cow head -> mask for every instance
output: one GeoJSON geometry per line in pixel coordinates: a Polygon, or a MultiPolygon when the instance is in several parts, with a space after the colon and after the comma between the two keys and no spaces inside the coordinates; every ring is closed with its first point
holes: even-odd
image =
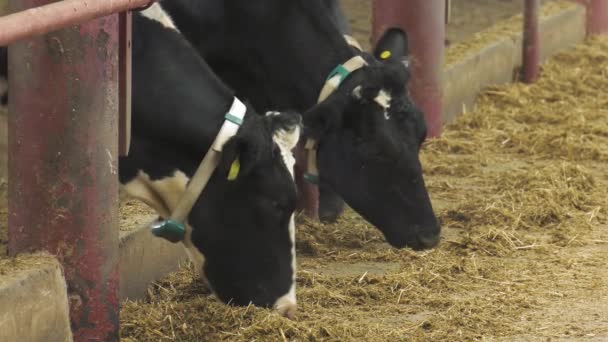
{"type": "Polygon", "coordinates": [[[264,116],[249,113],[237,134],[225,144],[219,165],[204,192],[189,215],[189,223],[193,228],[191,241],[205,257],[203,269],[206,279],[219,298],[224,302],[237,305],[252,304],[265,307],[275,306],[283,315],[292,316],[296,308],[295,287],[295,229],[293,217],[296,200],[296,191],[293,175],[294,158],[291,151],[298,141],[300,132],[301,118],[300,114],[271,112],[264,116]]]}
{"type": "Polygon", "coordinates": [[[350,74],[332,95],[306,113],[304,120],[307,134],[318,142],[318,154],[317,159],[321,180],[339,194],[350,206],[367,220],[381,230],[390,244],[397,247],[409,246],[415,249],[434,247],[439,242],[440,226],[433,210],[424,182],[418,153],[426,134],[425,120],[422,113],[412,102],[407,94],[406,88],[410,73],[406,62],[407,50],[407,38],[404,32],[397,30],[389,30],[375,48],[375,56],[365,56],[369,65],[350,74]]]}
{"type": "MultiPolygon", "coordinates": [[[[303,112],[313,107],[305,116],[306,136],[312,136],[319,142],[317,158],[321,184],[338,194],[355,210],[384,233],[389,243],[397,247],[411,246],[416,249],[428,248],[436,245],[439,239],[440,228],[432,208],[423,180],[418,151],[426,130],[423,116],[410,100],[405,91],[410,71],[401,59],[408,52],[405,34],[396,30],[389,31],[376,47],[377,56],[367,55],[348,46],[321,0],[223,0],[219,10],[202,9],[189,14],[198,20],[177,20],[178,26],[182,25],[186,34],[224,82],[243,96],[251,100],[254,107],[263,110],[292,108],[303,112]],[[332,96],[318,106],[314,106],[327,76],[337,65],[351,59],[355,53],[366,56],[369,66],[352,73],[332,96]],[[209,11],[214,13],[211,21],[209,11]]],[[[220,3],[215,1],[173,0],[174,6],[192,9],[187,3],[220,3]]]]}
{"type": "MultiPolygon", "coordinates": [[[[186,233],[183,242],[191,258],[214,292],[223,302],[239,305],[253,304],[266,307],[275,306],[282,315],[292,316],[296,308],[295,287],[295,256],[293,215],[296,195],[291,151],[299,139],[302,119],[299,114],[288,112],[260,114],[247,104],[247,112],[236,134],[225,143],[218,164],[202,193],[197,198],[187,217],[186,233]]],[[[142,13],[135,13],[133,17],[133,106],[132,139],[129,155],[120,158],[119,176],[126,192],[150,205],[164,218],[168,218],[183,196],[188,180],[194,173],[225,120],[226,111],[236,110],[240,116],[242,105],[235,106],[234,95],[215,75],[205,62],[161,14],[156,4],[142,13]]],[[[159,235],[171,238],[182,234],[159,235]]]]}

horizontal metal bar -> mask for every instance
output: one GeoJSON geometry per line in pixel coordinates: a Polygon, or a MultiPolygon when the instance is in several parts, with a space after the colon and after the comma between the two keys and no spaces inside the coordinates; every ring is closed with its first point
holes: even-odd
{"type": "Polygon", "coordinates": [[[131,9],[146,7],[152,0],[64,0],[0,17],[0,46],[5,46],[19,40],[48,33],[71,25],[82,23],[86,21],[131,9]]]}

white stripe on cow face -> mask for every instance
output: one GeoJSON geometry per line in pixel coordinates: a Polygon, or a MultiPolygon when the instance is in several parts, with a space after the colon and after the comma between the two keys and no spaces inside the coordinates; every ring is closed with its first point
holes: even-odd
{"type": "Polygon", "coordinates": [[[160,23],[165,27],[179,32],[173,21],[170,17],[156,1],[152,6],[141,12],[143,16],[160,23]]]}
{"type": "Polygon", "coordinates": [[[295,241],[295,225],[294,214],[292,214],[290,218],[289,227],[289,233],[292,246],[291,252],[292,256],[292,285],[289,290],[288,293],[281,297],[275,302],[274,306],[279,313],[281,315],[290,319],[294,318],[297,309],[296,288],[296,264],[295,241]]]}
{"type": "MultiPolygon", "coordinates": [[[[275,302],[274,306],[281,315],[289,318],[293,318],[297,307],[296,292],[296,263],[295,240],[295,225],[294,214],[292,213],[289,223],[289,233],[291,245],[291,249],[292,285],[287,294],[281,297],[275,302]]],[[[273,141],[279,146],[284,163],[293,180],[294,178],[294,171],[295,159],[292,152],[298,141],[300,136],[300,127],[296,126],[293,130],[289,131],[280,129],[276,131],[273,136],[273,141]]],[[[276,112],[269,112],[265,115],[280,115],[276,112]]]]}
{"type": "MultiPolygon", "coordinates": [[[[173,175],[157,180],[151,180],[149,176],[144,172],[140,170],[137,176],[132,180],[124,185],[123,187],[127,194],[145,203],[156,211],[162,218],[169,218],[171,214],[185,190],[189,179],[183,172],[176,170],[173,175]]],[[[186,233],[183,242],[186,253],[193,264],[195,270],[203,278],[202,267],[204,263],[204,257],[200,252],[193,244],[191,239],[192,233],[192,227],[186,223],[186,233]]]]}
{"type": "Polygon", "coordinates": [[[377,104],[385,110],[389,110],[391,101],[392,100],[391,96],[386,90],[382,89],[378,92],[378,93],[376,97],[374,99],[377,104]]]}
{"type": "MultiPolygon", "coordinates": [[[[374,100],[382,109],[384,113],[384,118],[388,121],[390,118],[389,112],[392,98],[389,92],[384,89],[380,89],[376,96],[374,100]]],[[[360,99],[362,98],[362,93],[361,95],[362,87],[358,86],[353,89],[352,93],[355,98],[360,99]]]]}
{"type": "Polygon", "coordinates": [[[378,93],[374,100],[383,110],[385,120],[389,120],[390,118],[389,110],[392,99],[391,95],[385,90],[381,89],[378,93]]]}

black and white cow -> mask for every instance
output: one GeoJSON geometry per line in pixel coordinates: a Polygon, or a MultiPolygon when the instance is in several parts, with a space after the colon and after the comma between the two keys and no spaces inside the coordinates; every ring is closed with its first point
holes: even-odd
{"type": "Polygon", "coordinates": [[[407,38],[404,32],[391,30],[391,39],[382,39],[375,49],[378,55],[364,53],[348,45],[323,0],[167,0],[161,2],[180,29],[204,57],[218,75],[240,95],[249,99],[257,110],[292,108],[304,112],[305,137],[313,137],[319,142],[317,160],[320,177],[320,216],[329,221],[335,220],[343,208],[342,198],[355,210],[382,231],[388,242],[395,247],[409,246],[415,249],[431,248],[440,241],[440,226],[433,210],[424,182],[418,153],[426,134],[426,124],[422,113],[407,96],[406,87],[410,74],[400,52],[407,53],[407,38]],[[369,65],[353,73],[345,79],[336,92],[325,101],[316,106],[317,98],[331,71],[356,55],[361,55],[369,65]]]}
{"type": "Polygon", "coordinates": [[[351,34],[351,29],[342,7],[339,0],[323,0],[329,12],[331,18],[342,34],[351,34]]]}
{"type": "MultiPolygon", "coordinates": [[[[217,168],[189,214],[186,237],[183,242],[189,254],[216,295],[224,302],[237,305],[253,305],[276,308],[283,316],[292,317],[296,309],[295,280],[295,230],[293,214],[296,203],[296,189],[293,177],[294,158],[291,151],[299,139],[302,117],[294,112],[270,112],[261,116],[247,104],[244,120],[236,135],[226,142],[217,168]],[[241,164],[235,180],[226,179],[236,158],[241,164]]],[[[234,99],[234,94],[212,71],[196,51],[175,28],[157,3],[145,11],[133,15],[132,124],[132,139],[129,155],[119,159],[119,179],[126,192],[151,206],[164,218],[169,217],[184,191],[188,182],[214,140],[234,99]]]]}

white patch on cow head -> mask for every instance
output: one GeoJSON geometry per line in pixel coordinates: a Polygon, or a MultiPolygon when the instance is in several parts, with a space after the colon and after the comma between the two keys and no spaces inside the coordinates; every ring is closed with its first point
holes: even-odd
{"type": "Polygon", "coordinates": [[[392,99],[391,95],[385,90],[381,89],[378,93],[374,100],[382,108],[384,112],[384,116],[385,120],[389,120],[390,118],[389,110],[392,99]]]}
{"type": "Polygon", "coordinates": [[[392,99],[390,94],[385,90],[381,89],[378,93],[374,100],[377,104],[381,106],[384,110],[388,110],[390,108],[390,104],[392,99]]]}
{"type": "MultiPolygon", "coordinates": [[[[383,110],[385,120],[389,120],[390,118],[389,110],[392,98],[389,92],[384,89],[380,89],[374,100],[383,110]]],[[[356,99],[362,99],[362,86],[359,85],[353,89],[352,94],[356,99]]]]}
{"type": "MultiPolygon", "coordinates": [[[[299,125],[296,125],[287,130],[285,129],[278,129],[274,131],[273,136],[273,141],[279,146],[285,165],[289,171],[293,179],[293,167],[295,164],[295,159],[292,153],[293,148],[297,145],[300,137],[300,129],[299,125]]],[[[266,115],[280,115],[280,112],[267,112],[266,115]]]]}
{"type": "MultiPolygon", "coordinates": [[[[294,214],[292,213],[289,223],[289,232],[291,247],[292,284],[288,292],[277,300],[274,305],[275,309],[283,316],[293,319],[297,307],[296,294],[296,263],[295,240],[295,223],[294,214]]],[[[293,148],[297,145],[300,137],[300,126],[296,125],[289,130],[281,129],[277,129],[273,135],[273,141],[279,146],[284,163],[293,180],[294,178],[294,171],[295,159],[292,152],[293,148]]],[[[280,115],[280,112],[267,112],[266,115],[280,115]]]]}
{"type": "Polygon", "coordinates": [[[279,314],[290,319],[293,319],[297,309],[296,290],[296,264],[295,241],[295,225],[294,214],[292,214],[290,218],[289,227],[289,233],[292,246],[291,252],[292,256],[292,284],[287,294],[284,295],[277,300],[274,305],[275,309],[279,312],[279,314]]]}
{"type": "Polygon", "coordinates": [[[357,86],[353,89],[352,94],[355,98],[360,100],[362,98],[361,89],[362,91],[362,86],[358,85],[360,86],[357,86]]]}
{"type": "Polygon", "coordinates": [[[173,21],[169,15],[156,1],[155,3],[145,10],[141,12],[143,16],[160,23],[165,27],[179,32],[173,21]]]}

